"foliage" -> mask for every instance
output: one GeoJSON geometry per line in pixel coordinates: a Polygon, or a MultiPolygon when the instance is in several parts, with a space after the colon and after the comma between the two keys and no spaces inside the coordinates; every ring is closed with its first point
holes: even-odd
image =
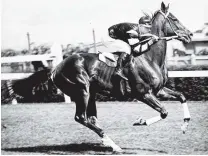
{"type": "Polygon", "coordinates": [[[87,53],[89,49],[89,48],[82,43],[80,43],[76,46],[69,44],[65,47],[63,47],[63,57],[64,59],[73,54],[78,53],[82,53],[80,52],[87,53]]]}
{"type": "Polygon", "coordinates": [[[3,57],[16,56],[17,54],[17,52],[15,50],[11,49],[4,49],[6,50],[1,50],[1,57],[3,57]]]}
{"type": "Polygon", "coordinates": [[[187,99],[187,100],[192,101],[203,101],[201,100],[207,101],[208,99],[208,77],[196,77],[194,78],[169,78],[168,82],[166,86],[171,89],[176,90],[183,93],[187,99]]]}
{"type": "Polygon", "coordinates": [[[208,49],[206,48],[203,49],[197,53],[198,56],[203,55],[208,55],[208,49]]]}

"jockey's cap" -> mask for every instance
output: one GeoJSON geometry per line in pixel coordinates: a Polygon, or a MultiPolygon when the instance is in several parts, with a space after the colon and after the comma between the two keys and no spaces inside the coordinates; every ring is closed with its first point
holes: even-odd
{"type": "Polygon", "coordinates": [[[143,25],[147,24],[150,24],[151,20],[150,16],[142,16],[139,20],[139,24],[145,24],[143,25]]]}

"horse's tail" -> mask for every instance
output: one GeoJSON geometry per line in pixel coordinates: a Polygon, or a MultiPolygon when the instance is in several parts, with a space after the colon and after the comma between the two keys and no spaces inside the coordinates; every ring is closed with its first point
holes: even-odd
{"type": "Polygon", "coordinates": [[[7,81],[6,83],[2,84],[1,89],[2,93],[7,94],[7,96],[3,97],[2,102],[10,101],[11,100],[17,96],[26,97],[28,96],[29,97],[33,95],[34,88],[35,89],[39,89],[40,91],[40,87],[43,90],[47,90],[49,89],[46,83],[44,82],[50,81],[52,82],[50,78],[50,76],[52,72],[52,70],[48,68],[47,68],[40,71],[38,71],[34,73],[30,76],[29,77],[13,81],[7,81]]]}

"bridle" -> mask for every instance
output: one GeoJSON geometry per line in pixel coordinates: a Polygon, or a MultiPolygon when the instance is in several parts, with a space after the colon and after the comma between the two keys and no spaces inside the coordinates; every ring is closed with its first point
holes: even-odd
{"type": "MultiPolygon", "coordinates": [[[[176,35],[175,36],[165,37],[159,37],[159,40],[168,40],[166,41],[173,39],[179,38],[179,35],[178,34],[174,29],[170,20],[168,16],[170,12],[168,11],[166,14],[164,13],[160,10],[155,13],[161,13],[164,17],[169,23],[172,30],[176,35]]],[[[155,18],[155,17],[151,20],[153,21],[155,18]]]]}

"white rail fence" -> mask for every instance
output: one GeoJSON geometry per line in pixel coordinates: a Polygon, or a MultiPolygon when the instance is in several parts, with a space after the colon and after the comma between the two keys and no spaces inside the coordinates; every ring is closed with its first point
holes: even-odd
{"type": "MultiPolygon", "coordinates": [[[[56,56],[54,56],[47,54],[43,54],[45,55],[29,55],[23,56],[7,57],[2,57],[1,60],[1,64],[6,63],[28,62],[37,61],[42,61],[45,66],[47,67],[48,65],[47,61],[52,61],[53,66],[56,66],[57,65],[59,61],[57,60],[56,56]]],[[[33,73],[1,73],[1,80],[10,80],[21,79],[29,76],[33,73]]]]}

